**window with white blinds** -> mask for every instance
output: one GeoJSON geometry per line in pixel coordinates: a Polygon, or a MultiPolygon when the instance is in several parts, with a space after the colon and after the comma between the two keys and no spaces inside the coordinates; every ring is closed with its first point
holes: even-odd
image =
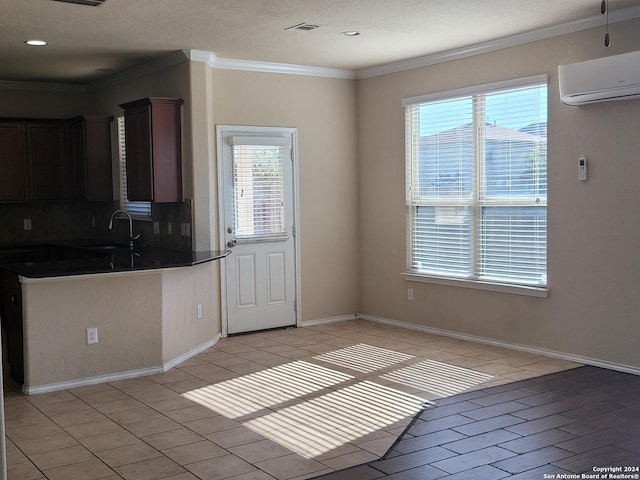
{"type": "Polygon", "coordinates": [[[404,100],[406,115],[406,150],[408,237],[408,273],[439,277],[525,286],[547,286],[547,80],[544,76],[404,100]]]}
{"type": "Polygon", "coordinates": [[[125,127],[125,121],[124,117],[117,117],[118,144],[120,177],[120,208],[128,212],[132,217],[140,219],[149,219],[151,216],[151,202],[145,201],[129,201],[127,197],[127,185],[126,162],[125,127]]]}
{"type": "Polygon", "coordinates": [[[286,235],[285,210],[285,187],[284,164],[285,158],[283,145],[265,145],[240,143],[236,141],[232,146],[233,170],[233,203],[235,223],[235,238],[246,238],[269,237],[286,235]]]}

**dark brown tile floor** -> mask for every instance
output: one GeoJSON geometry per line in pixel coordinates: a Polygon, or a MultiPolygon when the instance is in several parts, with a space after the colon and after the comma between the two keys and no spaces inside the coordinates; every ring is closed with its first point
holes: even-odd
{"type": "Polygon", "coordinates": [[[638,478],[640,465],[640,376],[587,366],[507,384],[473,391],[436,400],[435,405],[420,412],[387,453],[379,460],[319,477],[323,480],[421,480],[444,479],[496,480],[506,478],[521,480],[535,480],[548,478],[638,478]],[[611,477],[606,472],[597,477],[588,477],[581,474],[598,474],[594,467],[630,467],[629,476],[611,477]]]}

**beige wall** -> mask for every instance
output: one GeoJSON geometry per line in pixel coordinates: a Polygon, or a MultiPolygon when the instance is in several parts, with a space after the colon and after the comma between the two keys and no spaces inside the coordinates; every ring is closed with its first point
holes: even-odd
{"type": "Polygon", "coordinates": [[[23,284],[25,367],[25,386],[31,388],[50,384],[154,367],[162,366],[162,274],[160,270],[133,275],[95,275],[88,277],[63,277],[42,282],[23,284]],[[99,343],[95,345],[86,345],[86,329],[90,327],[98,327],[99,343]]]}
{"type": "Polygon", "coordinates": [[[603,29],[595,29],[437,65],[358,81],[358,95],[361,267],[361,311],[369,315],[508,342],[557,351],[640,368],[638,316],[640,309],[640,258],[638,254],[640,189],[637,185],[640,174],[640,101],[616,102],[577,107],[564,106],[559,100],[557,65],[640,49],[639,20],[616,25],[612,32],[613,44],[608,50],[602,45],[603,29]],[[548,267],[551,295],[546,299],[405,281],[401,274],[406,266],[404,139],[401,98],[538,74],[549,73],[548,202],[548,267]],[[585,184],[577,179],[577,159],[583,154],[589,158],[589,180],[585,184]],[[414,302],[407,301],[407,287],[414,288],[414,302]]]}
{"type": "Polygon", "coordinates": [[[218,260],[200,265],[184,268],[178,268],[164,271],[162,287],[163,342],[162,363],[166,364],[211,341],[221,332],[221,328],[219,311],[220,307],[218,260]],[[197,317],[197,304],[202,305],[202,318],[197,317]]]}
{"type": "Polygon", "coordinates": [[[215,151],[215,128],[213,120],[213,88],[212,71],[210,67],[204,63],[198,62],[189,62],[190,90],[189,106],[192,122],[191,137],[185,140],[185,152],[192,162],[184,166],[183,173],[190,181],[194,200],[193,206],[194,230],[194,250],[214,250],[218,248],[215,224],[215,212],[217,212],[217,187],[215,151]]]}
{"type": "Polygon", "coordinates": [[[355,82],[351,80],[224,70],[213,70],[213,111],[215,124],[294,127],[298,129],[299,157],[299,176],[301,224],[299,228],[301,248],[301,300],[303,320],[312,320],[357,313],[359,308],[358,248],[358,195],[356,128],[356,105],[355,82]]]}

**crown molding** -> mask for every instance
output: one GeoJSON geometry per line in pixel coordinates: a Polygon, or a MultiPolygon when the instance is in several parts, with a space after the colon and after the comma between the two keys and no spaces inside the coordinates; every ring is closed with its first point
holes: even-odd
{"type": "Polygon", "coordinates": [[[355,79],[356,77],[354,70],[319,67],[282,63],[257,61],[225,58],[218,57],[212,52],[196,50],[185,50],[185,54],[191,60],[205,63],[212,68],[217,69],[237,70],[270,73],[275,73],[295,75],[300,75],[346,79],[355,79]]]}
{"type": "MultiPolygon", "coordinates": [[[[546,39],[598,27],[603,25],[603,20],[601,16],[590,18],[567,23],[477,44],[444,52],[417,57],[358,70],[355,77],[360,79],[404,71],[459,59],[546,39]]],[[[640,18],[640,6],[634,6],[609,13],[609,24],[640,18]]]]}
{"type": "Polygon", "coordinates": [[[191,49],[186,49],[182,51],[186,57],[191,61],[199,62],[204,63],[213,68],[216,61],[217,61],[217,57],[214,52],[208,51],[199,50],[191,49]]]}
{"type": "Polygon", "coordinates": [[[356,72],[352,70],[320,67],[291,64],[253,61],[235,59],[217,58],[213,68],[220,69],[240,70],[258,72],[287,74],[345,79],[356,79],[356,72]]]}

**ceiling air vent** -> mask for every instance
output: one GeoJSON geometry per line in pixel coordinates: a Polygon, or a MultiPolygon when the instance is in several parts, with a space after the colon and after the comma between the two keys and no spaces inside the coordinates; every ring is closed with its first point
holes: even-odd
{"type": "Polygon", "coordinates": [[[309,23],[304,22],[306,23],[302,23],[286,28],[285,31],[289,31],[306,32],[319,28],[321,25],[309,23]]]}
{"type": "Polygon", "coordinates": [[[99,6],[103,4],[106,0],[49,0],[52,1],[67,3],[71,3],[90,6],[99,6]]]}

